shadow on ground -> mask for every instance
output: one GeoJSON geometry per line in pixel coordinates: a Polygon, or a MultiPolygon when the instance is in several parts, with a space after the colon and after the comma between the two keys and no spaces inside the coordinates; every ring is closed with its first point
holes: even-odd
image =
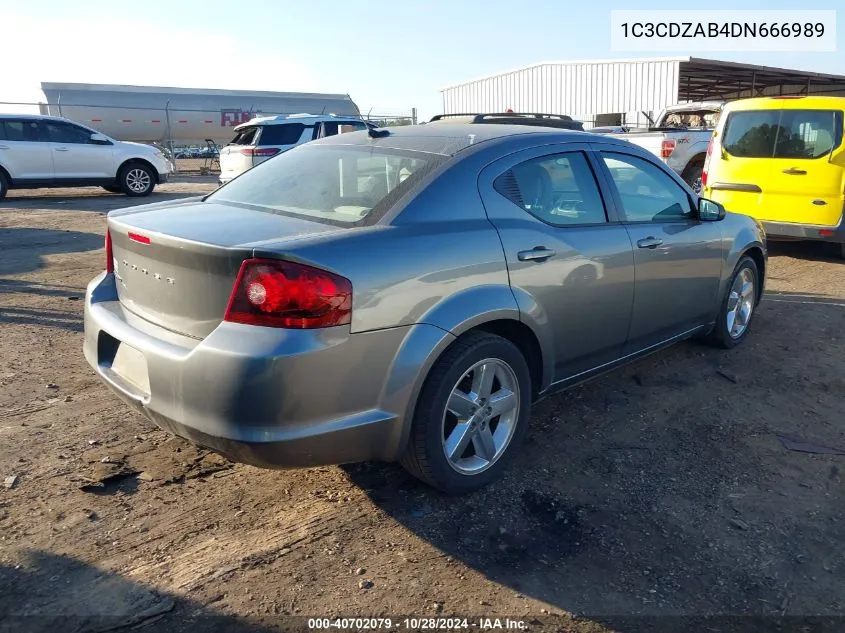
{"type": "Polygon", "coordinates": [[[105,239],[100,235],[93,233],[24,227],[0,227],[0,275],[8,275],[31,272],[40,268],[44,265],[43,257],[51,255],[86,252],[103,248],[105,239]]]}
{"type": "Polygon", "coordinates": [[[768,247],[768,253],[770,257],[781,256],[785,256],[814,261],[840,263],[845,267],[845,260],[841,255],[841,245],[839,244],[810,241],[769,241],[767,245],[768,247]]]}
{"type": "Polygon", "coordinates": [[[88,633],[135,629],[166,632],[257,633],[285,630],[306,630],[306,621],[282,615],[251,621],[215,612],[213,606],[200,604],[184,598],[163,593],[72,558],[41,551],[29,551],[27,560],[19,565],[0,565],[0,633],[88,633]]]}
{"type": "Polygon", "coordinates": [[[845,562],[840,553],[845,531],[845,491],[841,484],[842,457],[791,452],[777,440],[780,432],[816,437],[820,444],[845,445],[841,422],[842,364],[841,307],[820,301],[816,304],[763,303],[745,343],[731,351],[715,350],[693,342],[684,343],[544,401],[534,409],[528,440],[504,477],[476,493],[461,498],[447,497],[420,485],[397,466],[370,464],[344,466],[350,480],[365,490],[375,504],[416,535],[504,587],[621,631],[705,630],[744,631],[800,630],[798,616],[823,616],[806,631],[841,630],[845,620],[845,562]],[[691,620],[712,614],[726,617],[718,626],[691,620]],[[815,358],[813,368],[804,367],[806,353],[815,358]],[[779,617],[790,624],[781,630],[779,617]]]}

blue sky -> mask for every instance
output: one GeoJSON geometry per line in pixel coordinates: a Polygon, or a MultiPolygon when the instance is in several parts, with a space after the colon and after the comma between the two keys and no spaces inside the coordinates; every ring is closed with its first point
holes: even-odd
{"type": "MultiPolygon", "coordinates": [[[[4,8],[0,59],[19,61],[4,64],[4,80],[0,85],[0,101],[39,101],[41,80],[264,90],[306,90],[349,93],[362,109],[382,113],[408,111],[415,105],[423,118],[441,111],[440,87],[542,61],[636,56],[610,51],[610,9],[633,9],[631,2],[563,2],[559,0],[513,0],[354,1],[293,2],[282,0],[209,1],[189,0],[144,0],[142,4],[95,0],[72,3],[61,0],[38,0],[4,8]]],[[[837,53],[710,53],[702,56],[816,71],[845,74],[843,28],[837,28],[837,53]]],[[[795,9],[795,1],[776,0],[710,1],[685,6],[698,9],[795,9]]],[[[678,0],[643,2],[642,9],[684,9],[678,0]]],[[[837,0],[827,0],[804,8],[837,9],[837,0]]],[[[697,54],[690,50],[678,50],[677,54],[697,54]]]]}

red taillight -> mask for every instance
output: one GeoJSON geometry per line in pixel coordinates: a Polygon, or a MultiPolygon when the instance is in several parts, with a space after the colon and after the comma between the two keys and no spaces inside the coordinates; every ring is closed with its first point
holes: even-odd
{"type": "Polygon", "coordinates": [[[661,144],[661,158],[669,158],[675,149],[676,145],[676,141],[673,139],[664,139],[661,144]]]}
{"type": "Polygon", "coordinates": [[[829,237],[833,235],[835,231],[827,229],[821,229],[823,230],[819,230],[819,236],[822,237],[829,237]]]}
{"type": "Polygon", "coordinates": [[[715,138],[711,137],[707,148],[705,160],[701,177],[701,186],[702,188],[706,187],[709,166],[715,138]]]}
{"type": "Polygon", "coordinates": [[[105,237],[106,270],[107,273],[113,273],[114,271],[113,251],[111,235],[108,229],[107,230],[105,237]]]}
{"type": "Polygon", "coordinates": [[[314,267],[286,261],[265,259],[248,259],[242,264],[224,317],[225,321],[273,327],[296,329],[313,329],[349,324],[351,320],[352,296],[352,285],[348,279],[314,267]]]}
{"type": "Polygon", "coordinates": [[[255,148],[247,147],[240,150],[242,154],[249,156],[272,156],[280,152],[280,149],[271,147],[259,147],[255,148]]]}

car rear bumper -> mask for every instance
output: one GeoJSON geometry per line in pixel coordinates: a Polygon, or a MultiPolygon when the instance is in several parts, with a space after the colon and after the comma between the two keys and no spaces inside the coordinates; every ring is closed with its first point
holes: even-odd
{"type": "Polygon", "coordinates": [[[408,356],[408,348],[435,346],[449,334],[433,326],[421,325],[352,334],[347,326],[315,330],[287,330],[222,322],[205,340],[190,339],[147,322],[124,309],[117,299],[113,275],[104,273],[91,282],[86,293],[84,354],[91,367],[119,397],[164,429],[240,462],[271,468],[299,467],[373,460],[396,460],[408,435],[405,426],[424,373],[414,359],[429,354],[408,356]]]}
{"type": "Polygon", "coordinates": [[[838,226],[809,225],[761,221],[768,240],[814,240],[838,243],[845,243],[845,215],[838,226]]]}

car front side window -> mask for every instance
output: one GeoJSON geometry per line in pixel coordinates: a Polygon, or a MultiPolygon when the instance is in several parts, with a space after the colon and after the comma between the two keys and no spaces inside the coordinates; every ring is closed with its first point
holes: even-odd
{"type": "Polygon", "coordinates": [[[77,126],[65,123],[57,122],[46,122],[47,133],[50,141],[56,143],[79,144],[86,144],[90,142],[91,132],[77,126]]]}
{"type": "Polygon", "coordinates": [[[688,220],[693,218],[693,208],[687,192],[659,167],[644,159],[632,155],[613,152],[602,152],[602,158],[609,171],[622,203],[622,211],[627,222],[656,222],[688,220]]]}

